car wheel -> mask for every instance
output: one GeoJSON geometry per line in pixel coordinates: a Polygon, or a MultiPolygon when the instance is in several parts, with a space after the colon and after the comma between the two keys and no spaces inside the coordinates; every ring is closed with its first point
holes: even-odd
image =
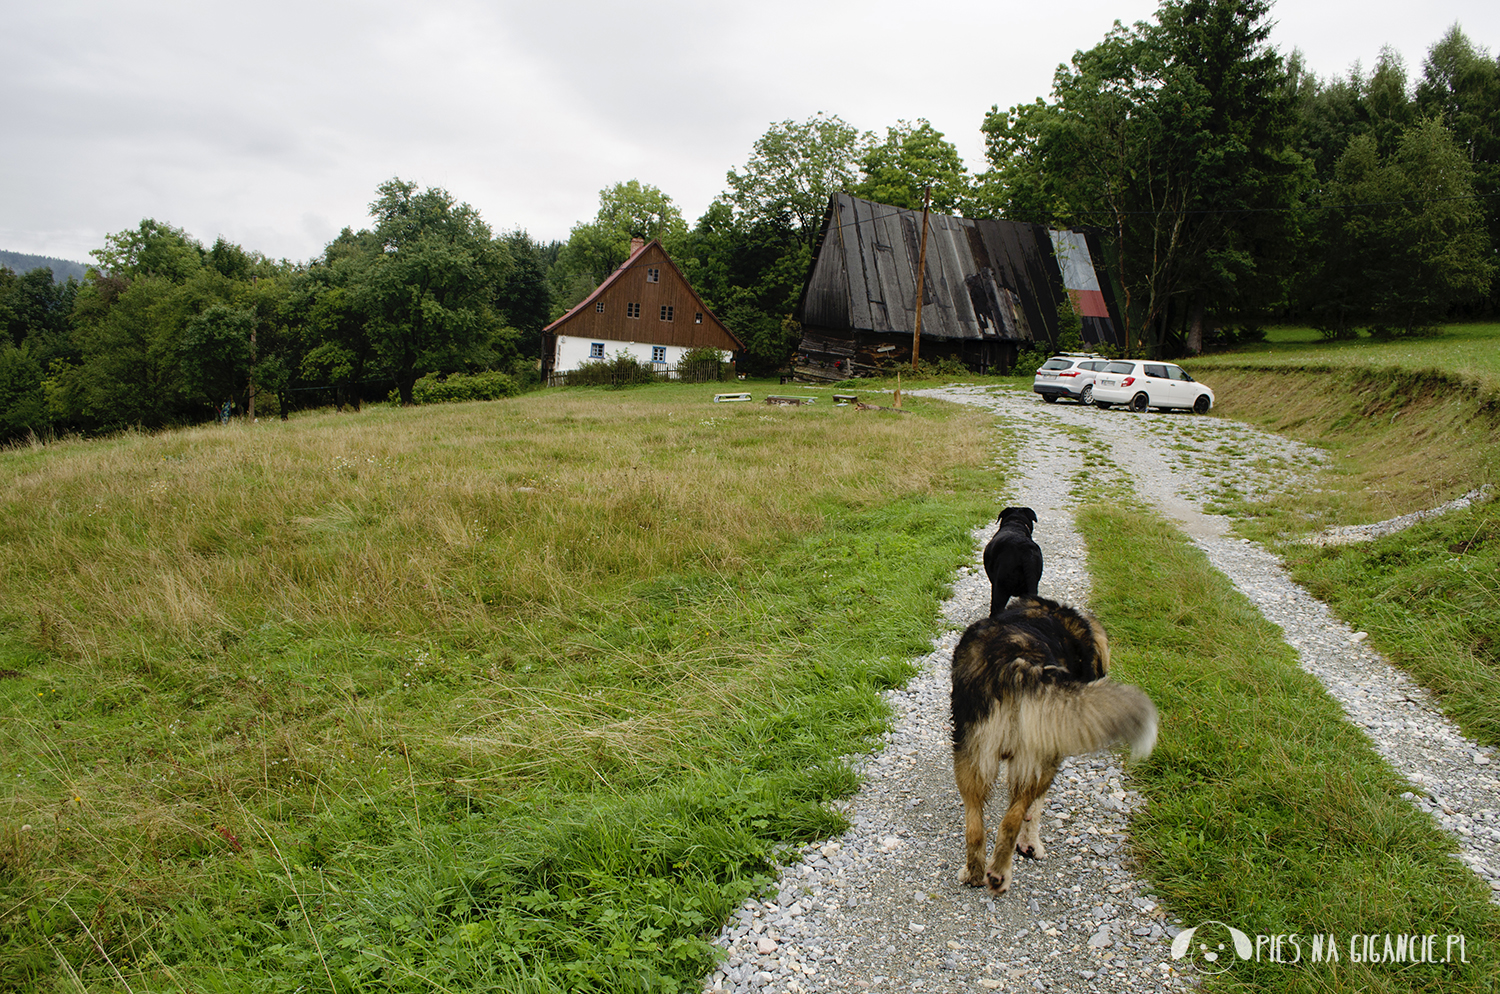
{"type": "Polygon", "coordinates": [[[1058,396],[1055,394],[1049,393],[1045,393],[1041,395],[1044,401],[1048,403],[1054,403],[1058,400],[1058,396]]]}
{"type": "Polygon", "coordinates": [[[1135,395],[1131,400],[1129,406],[1130,410],[1137,413],[1143,413],[1147,411],[1148,407],[1148,396],[1144,391],[1135,395]]]}
{"type": "Polygon", "coordinates": [[[1193,411],[1198,414],[1204,414],[1208,412],[1211,406],[1211,402],[1207,394],[1198,396],[1193,406],[1193,411]]]}
{"type": "Polygon", "coordinates": [[[1084,386],[1079,398],[1079,402],[1084,405],[1091,405],[1093,402],[1093,390],[1092,383],[1084,386]]]}

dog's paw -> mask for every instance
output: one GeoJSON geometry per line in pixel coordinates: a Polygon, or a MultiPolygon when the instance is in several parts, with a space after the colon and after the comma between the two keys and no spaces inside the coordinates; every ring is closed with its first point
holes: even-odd
{"type": "Polygon", "coordinates": [[[993,871],[988,872],[986,876],[986,883],[989,890],[997,894],[1003,894],[1008,891],[1013,880],[1013,872],[1009,870],[1002,873],[997,873],[993,871]]]}
{"type": "Polygon", "coordinates": [[[1023,857],[1031,859],[1043,859],[1046,855],[1046,849],[1040,838],[1038,830],[1034,821],[1028,821],[1024,823],[1016,844],[1016,853],[1023,857]]]}
{"type": "Polygon", "coordinates": [[[986,874],[982,865],[969,865],[959,875],[959,880],[962,884],[973,887],[986,886],[986,874]]]}

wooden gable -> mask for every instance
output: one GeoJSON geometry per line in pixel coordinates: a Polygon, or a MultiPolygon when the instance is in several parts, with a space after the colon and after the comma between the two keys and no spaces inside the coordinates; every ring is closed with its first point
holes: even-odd
{"type": "Polygon", "coordinates": [[[737,354],[745,348],[742,342],[710,311],[656,239],[639,248],[587,298],[543,330],[548,335],[695,348],[706,347],[737,354]]]}

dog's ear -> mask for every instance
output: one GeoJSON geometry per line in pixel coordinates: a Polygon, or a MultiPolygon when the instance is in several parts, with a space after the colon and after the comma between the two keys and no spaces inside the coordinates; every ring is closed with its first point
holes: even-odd
{"type": "Polygon", "coordinates": [[[1034,511],[1028,507],[1007,507],[1000,512],[998,520],[1003,521],[1011,517],[1019,517],[1027,519],[1034,525],[1038,519],[1034,511]]]}

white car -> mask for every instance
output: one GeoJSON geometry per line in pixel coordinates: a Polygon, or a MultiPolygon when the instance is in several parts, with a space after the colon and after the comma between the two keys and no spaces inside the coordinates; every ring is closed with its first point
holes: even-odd
{"type": "Polygon", "coordinates": [[[1171,363],[1135,360],[1110,361],[1103,372],[1099,373],[1093,386],[1093,398],[1097,407],[1106,409],[1116,404],[1127,405],[1132,411],[1143,412],[1149,408],[1190,410],[1202,415],[1211,409],[1215,400],[1213,391],[1205,385],[1197,382],[1179,366],[1171,363]]]}
{"type": "Polygon", "coordinates": [[[1037,371],[1034,377],[1033,390],[1049,403],[1065,397],[1086,405],[1093,403],[1093,390],[1095,377],[1108,366],[1108,360],[1098,354],[1064,353],[1048,359],[1037,371]]]}

